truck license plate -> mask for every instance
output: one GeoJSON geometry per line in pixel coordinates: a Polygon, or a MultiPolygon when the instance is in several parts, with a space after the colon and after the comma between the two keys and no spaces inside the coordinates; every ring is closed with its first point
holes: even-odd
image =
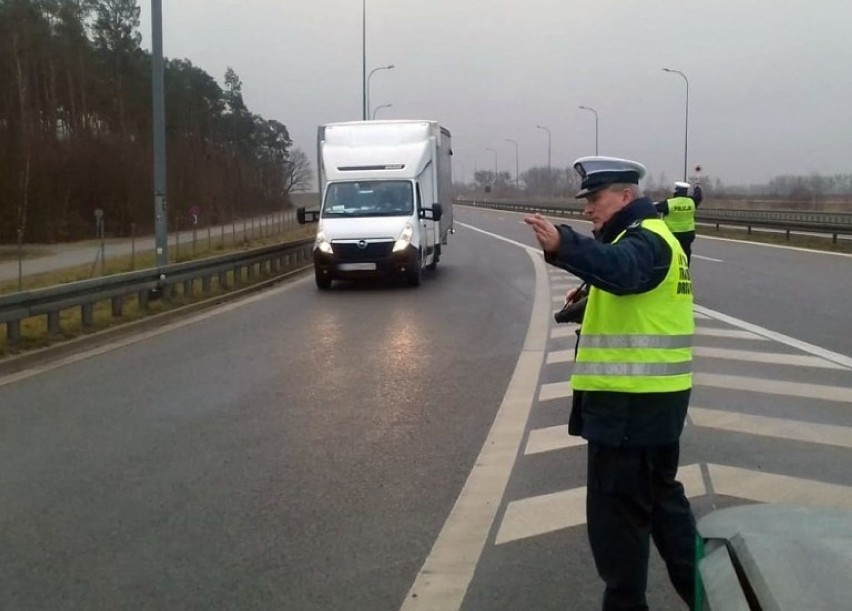
{"type": "Polygon", "coordinates": [[[366,263],[342,263],[338,266],[341,271],[376,271],[376,263],[372,262],[366,263]]]}

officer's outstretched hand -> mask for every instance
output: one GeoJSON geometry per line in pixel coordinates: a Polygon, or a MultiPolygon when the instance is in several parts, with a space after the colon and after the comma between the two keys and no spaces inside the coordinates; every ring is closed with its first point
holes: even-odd
{"type": "Polygon", "coordinates": [[[545,252],[551,254],[557,254],[559,247],[561,238],[557,228],[540,213],[524,217],[524,222],[531,226],[540,245],[545,252]]]}

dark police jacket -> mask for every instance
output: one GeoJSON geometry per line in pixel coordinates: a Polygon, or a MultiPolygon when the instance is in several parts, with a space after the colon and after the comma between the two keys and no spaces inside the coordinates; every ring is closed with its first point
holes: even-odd
{"type": "MultiPolygon", "coordinates": [[[[651,199],[641,198],[632,202],[613,216],[600,230],[595,239],[583,236],[564,224],[558,227],[561,238],[559,252],[545,255],[546,261],[571,273],[593,286],[616,295],[636,294],[652,290],[666,277],[671,261],[671,249],[661,237],[639,225],[641,220],[658,216],[651,199]],[[615,244],[610,243],[625,229],[627,233],[615,244]]],[[[678,441],[683,428],[690,390],[664,393],[629,393],[598,391],[575,391],[568,431],[600,445],[635,447],[668,444],[678,441]]]]}

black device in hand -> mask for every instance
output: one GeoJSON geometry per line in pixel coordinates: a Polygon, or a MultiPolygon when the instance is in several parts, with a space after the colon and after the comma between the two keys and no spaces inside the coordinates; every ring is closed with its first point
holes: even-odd
{"type": "Polygon", "coordinates": [[[582,284],[574,294],[571,301],[567,301],[561,310],[554,313],[554,318],[557,323],[580,323],[582,320],[588,296],[587,284],[582,284]]]}

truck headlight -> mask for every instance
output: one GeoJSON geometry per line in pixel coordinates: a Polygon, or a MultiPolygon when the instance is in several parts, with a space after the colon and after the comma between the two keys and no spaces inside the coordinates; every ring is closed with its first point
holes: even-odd
{"type": "Polygon", "coordinates": [[[404,227],[399,237],[396,241],[393,248],[393,252],[396,252],[404,250],[410,245],[412,236],[413,238],[414,229],[410,222],[407,222],[404,227]]]}
{"type": "Polygon", "coordinates": [[[315,248],[324,253],[328,254],[332,254],[332,248],[331,243],[327,240],[322,231],[319,231],[316,236],[315,244],[315,248]]]}

